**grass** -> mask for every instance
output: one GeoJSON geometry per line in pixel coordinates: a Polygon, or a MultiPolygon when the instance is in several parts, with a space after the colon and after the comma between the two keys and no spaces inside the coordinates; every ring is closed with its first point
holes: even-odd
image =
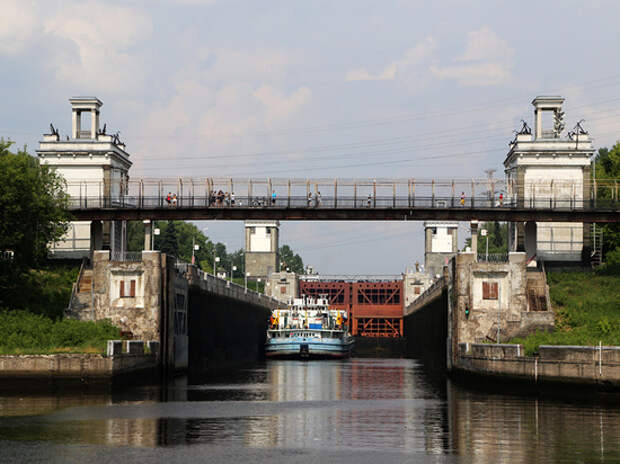
{"type": "Polygon", "coordinates": [[[620,273],[604,274],[577,272],[558,272],[547,274],[550,291],[551,302],[555,313],[555,330],[551,332],[537,332],[525,338],[514,338],[506,343],[518,343],[523,345],[527,355],[533,355],[540,345],[581,345],[592,346],[600,344],[616,346],[620,345],[620,273]]]}
{"type": "Polygon", "coordinates": [[[109,339],[120,339],[120,331],[108,321],[101,321],[93,322],[68,319],[62,320],[53,320],[46,316],[18,310],[0,310],[0,354],[43,354],[66,353],[104,353],[109,339]]]}

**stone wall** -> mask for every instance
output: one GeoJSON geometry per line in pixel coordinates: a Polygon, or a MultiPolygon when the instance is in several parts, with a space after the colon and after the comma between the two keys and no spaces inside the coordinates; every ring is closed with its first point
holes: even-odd
{"type": "Polygon", "coordinates": [[[508,262],[478,262],[474,253],[462,253],[456,256],[455,290],[456,302],[454,315],[457,327],[456,333],[458,342],[477,343],[487,341],[497,342],[499,324],[499,341],[524,333],[537,327],[544,328],[552,328],[554,324],[554,313],[550,310],[533,313],[528,310],[528,304],[526,295],[527,273],[524,253],[510,253],[508,262]],[[485,297],[484,285],[497,285],[497,298],[488,298],[488,293],[485,297]]]}
{"type": "Polygon", "coordinates": [[[141,261],[133,262],[110,261],[110,251],[94,251],[93,256],[93,290],[91,311],[95,320],[109,319],[113,324],[121,328],[123,332],[131,333],[134,338],[149,340],[159,340],[161,331],[162,289],[162,273],[165,268],[161,253],[154,251],[143,251],[141,261]]]}
{"type": "Polygon", "coordinates": [[[620,389],[620,347],[600,346],[539,346],[538,356],[530,357],[524,356],[522,345],[475,344],[461,343],[454,370],[460,373],[519,380],[536,383],[564,383],[601,386],[607,388],[620,389]]]}

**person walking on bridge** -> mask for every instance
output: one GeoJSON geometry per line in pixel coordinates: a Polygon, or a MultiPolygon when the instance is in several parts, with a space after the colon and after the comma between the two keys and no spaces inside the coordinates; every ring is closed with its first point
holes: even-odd
{"type": "Polygon", "coordinates": [[[273,190],[272,193],[271,197],[272,206],[275,206],[276,202],[277,195],[275,190],[273,190]]]}
{"type": "Polygon", "coordinates": [[[461,206],[465,206],[465,194],[463,191],[460,196],[460,202],[461,206]]]}

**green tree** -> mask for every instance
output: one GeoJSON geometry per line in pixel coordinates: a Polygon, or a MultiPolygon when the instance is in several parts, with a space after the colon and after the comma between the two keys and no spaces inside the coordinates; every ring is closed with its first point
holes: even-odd
{"type": "MultiPolygon", "coordinates": [[[[595,167],[592,172],[597,181],[602,181],[620,178],[620,142],[617,142],[611,149],[605,148],[600,148],[595,158],[595,167]]],[[[603,259],[606,263],[612,255],[614,263],[619,253],[615,250],[620,250],[620,223],[613,223],[596,225],[603,228],[603,259]]],[[[610,188],[600,187],[597,190],[597,197],[603,199],[608,199],[612,197],[612,192],[610,188]]]]}
{"type": "MultiPolygon", "coordinates": [[[[478,228],[478,234],[477,245],[478,253],[485,253],[488,239],[488,246],[489,254],[499,254],[508,252],[507,236],[508,232],[508,225],[505,223],[496,222],[479,223],[478,228]],[[481,236],[480,231],[484,229],[488,231],[486,236],[481,236]]],[[[465,248],[471,247],[471,237],[466,239],[465,248]]]]}
{"type": "Polygon", "coordinates": [[[299,254],[295,254],[291,247],[287,245],[283,245],[279,250],[280,260],[283,264],[282,265],[282,270],[286,270],[287,268],[292,272],[299,274],[304,274],[304,264],[302,259],[299,254]]]}
{"type": "Polygon", "coordinates": [[[25,148],[13,154],[9,149],[12,143],[0,138],[0,251],[10,250],[14,252],[14,264],[21,267],[34,267],[41,264],[47,257],[49,244],[59,240],[67,230],[70,216],[67,210],[68,196],[65,192],[65,183],[62,177],[48,166],[39,164],[39,160],[28,154],[25,148]]]}

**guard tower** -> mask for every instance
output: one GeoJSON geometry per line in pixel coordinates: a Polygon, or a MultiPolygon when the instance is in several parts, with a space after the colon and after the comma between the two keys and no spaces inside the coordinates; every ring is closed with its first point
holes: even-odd
{"type": "MultiPolygon", "coordinates": [[[[106,134],[106,126],[100,128],[100,110],[102,103],[97,97],[74,97],[69,100],[72,110],[71,135],[62,140],[57,129],[50,123],[50,133],[44,134],[37,153],[42,164],[50,165],[63,176],[67,184],[67,191],[74,201],[86,202],[90,206],[104,206],[120,201],[126,190],[129,169],[132,164],[123,144],[117,135],[106,134]]],[[[68,231],[63,240],[55,244],[51,251],[54,258],[77,259],[90,256],[92,249],[108,249],[114,252],[125,250],[126,244],[125,221],[76,221],[71,223],[68,231]]]]}
{"type": "Polygon", "coordinates": [[[436,276],[442,274],[443,266],[447,264],[447,261],[455,255],[458,251],[458,223],[444,222],[424,222],[425,232],[425,271],[434,278],[436,276]]]}
{"type": "MultiPolygon", "coordinates": [[[[581,125],[582,121],[578,122],[573,129],[564,135],[565,124],[563,106],[564,98],[557,96],[538,96],[532,102],[534,109],[534,132],[524,122],[511,144],[504,163],[507,185],[507,197],[521,207],[536,206],[545,207],[580,208],[589,202],[591,195],[590,159],[594,152],[591,138],[581,125]]],[[[509,228],[509,251],[526,251],[528,259],[542,259],[550,263],[589,262],[591,254],[590,224],[574,223],[530,223],[510,223],[509,228]]]]}
{"type": "Polygon", "coordinates": [[[258,278],[264,279],[274,272],[278,272],[280,268],[279,263],[279,221],[255,221],[249,220],[245,222],[245,269],[249,279],[254,280],[258,278]]]}

